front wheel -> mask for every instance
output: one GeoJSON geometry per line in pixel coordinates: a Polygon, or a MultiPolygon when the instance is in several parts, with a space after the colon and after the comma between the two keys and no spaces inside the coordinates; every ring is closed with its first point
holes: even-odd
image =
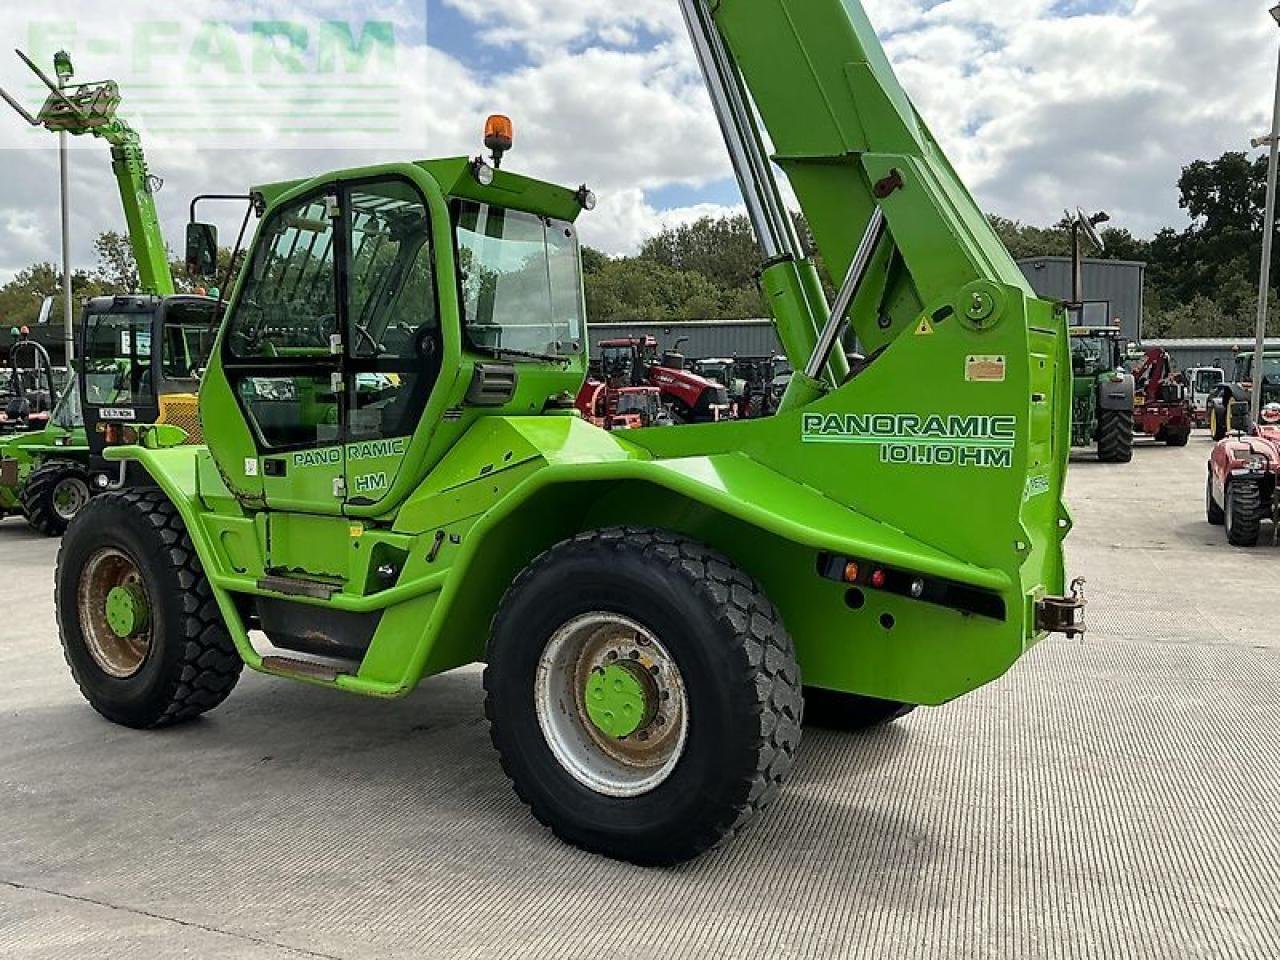
{"type": "Polygon", "coordinates": [[[1238,480],[1229,484],[1226,489],[1224,512],[1224,522],[1229,543],[1235,546],[1246,547],[1255,547],[1259,540],[1263,509],[1261,490],[1257,482],[1246,480],[1238,480]]]}
{"type": "Polygon", "coordinates": [[[1174,432],[1167,432],[1165,439],[1166,444],[1171,447],[1185,447],[1189,444],[1190,430],[1181,430],[1174,432]]]}
{"type": "Polygon", "coordinates": [[[645,865],[669,865],[691,859],[739,830],[775,796],[794,759],[801,733],[802,695],[793,645],[775,609],[757,584],[727,559],[693,540],[658,530],[614,528],[582,534],[543,553],[516,578],[495,616],[484,679],[491,735],[507,775],[536,818],[568,842],[596,853],[645,865]]]}
{"type": "Polygon", "coordinates": [[[1209,407],[1209,430],[1214,442],[1224,439],[1228,431],[1226,412],[1220,403],[1211,403],[1209,407]]]}
{"type": "Polygon", "coordinates": [[[81,691],[94,709],[113,722],[137,728],[161,727],[189,720],[221,704],[236,684],[243,664],[228,634],[189,535],[174,505],[157,489],[104,494],[93,499],[68,527],[59,552],[55,577],[55,604],[64,656],[81,691]]]}
{"type": "Polygon", "coordinates": [[[1207,475],[1206,486],[1206,517],[1209,524],[1219,526],[1224,524],[1224,510],[1217,502],[1214,496],[1212,470],[1207,475]]]}
{"type": "Polygon", "coordinates": [[[68,525],[90,500],[92,490],[87,469],[80,463],[68,460],[49,460],[33,470],[22,489],[20,498],[23,514],[32,528],[48,536],[61,536],[68,525]]]}

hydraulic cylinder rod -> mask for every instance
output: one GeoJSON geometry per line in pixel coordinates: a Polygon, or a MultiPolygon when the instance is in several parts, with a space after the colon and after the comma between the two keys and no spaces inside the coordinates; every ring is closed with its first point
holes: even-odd
{"type": "Polygon", "coordinates": [[[787,258],[801,260],[802,256],[790,217],[781,198],[740,77],[703,0],[680,0],[681,8],[712,103],[747,210],[766,262],[787,258]]]}
{"type": "Polygon", "coordinates": [[[819,379],[827,365],[835,345],[839,341],[846,326],[848,313],[867,273],[876,250],[886,234],[887,226],[883,211],[876,207],[844,281],[838,293],[816,347],[804,371],[805,375],[813,380],[819,379]]]}

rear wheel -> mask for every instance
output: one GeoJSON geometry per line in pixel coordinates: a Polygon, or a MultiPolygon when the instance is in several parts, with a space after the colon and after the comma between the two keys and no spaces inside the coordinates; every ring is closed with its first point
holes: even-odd
{"type": "Polygon", "coordinates": [[[1219,526],[1224,524],[1224,510],[1217,502],[1214,496],[1212,471],[1209,471],[1206,482],[1206,516],[1209,524],[1219,526]]]}
{"type": "Polygon", "coordinates": [[[1134,428],[1134,415],[1132,410],[1101,410],[1099,414],[1098,429],[1098,456],[1100,461],[1111,463],[1129,463],[1132,459],[1134,428]]]}
{"type": "Polygon", "coordinates": [[[904,717],[916,709],[917,705],[810,687],[804,687],[805,721],[807,725],[838,731],[855,732],[884,725],[904,717]]]}
{"type": "Polygon", "coordinates": [[[31,472],[21,492],[22,511],[31,527],[47,536],[61,536],[71,521],[87,504],[91,496],[91,488],[87,469],[82,464],[69,460],[49,460],[31,472]]]}
{"type": "Polygon", "coordinates": [[[492,739],[516,791],[538,819],[566,841],[601,854],[642,864],[673,864],[695,857],[740,829],[774,797],[791,766],[800,739],[802,699],[793,645],[769,599],[744,572],[702,544],[664,531],[614,528],[581,535],[548,550],[515,579],[495,617],[484,680],[492,739]]]}
{"type": "Polygon", "coordinates": [[[1261,491],[1259,486],[1255,481],[1239,480],[1228,485],[1226,489],[1224,511],[1224,520],[1228,541],[1233,545],[1243,547],[1254,547],[1258,543],[1263,512],[1261,491]]]}
{"type": "Polygon", "coordinates": [[[1221,404],[1216,402],[1211,402],[1209,406],[1209,431],[1214,441],[1219,441],[1225,438],[1227,432],[1227,418],[1221,404]]]}
{"type": "Polygon", "coordinates": [[[96,496],[69,527],[62,541],[55,578],[55,601],[64,656],[81,691],[94,709],[113,722],[140,728],[165,726],[191,719],[217,706],[228,696],[239,677],[243,664],[228,634],[186,528],[172,503],[158,490],[135,490],[96,496]]]}
{"type": "Polygon", "coordinates": [[[1190,434],[1190,430],[1179,430],[1166,433],[1165,441],[1169,447],[1184,447],[1188,445],[1190,434]]]}

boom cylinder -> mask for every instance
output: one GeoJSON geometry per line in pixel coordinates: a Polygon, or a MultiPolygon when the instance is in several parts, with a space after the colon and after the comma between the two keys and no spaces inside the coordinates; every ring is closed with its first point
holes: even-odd
{"type": "Polygon", "coordinates": [[[679,0],[692,42],[749,216],[766,262],[787,258],[801,260],[802,255],[792,222],[779,193],[742,81],[703,0],[679,0]]]}

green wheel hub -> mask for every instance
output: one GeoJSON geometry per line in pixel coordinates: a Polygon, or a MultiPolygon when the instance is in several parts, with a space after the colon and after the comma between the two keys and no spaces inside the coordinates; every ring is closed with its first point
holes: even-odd
{"type": "Polygon", "coordinates": [[[586,685],[585,698],[586,709],[591,722],[608,737],[621,738],[631,735],[648,723],[652,715],[651,688],[627,662],[610,664],[592,671],[586,685]]]}
{"type": "Polygon", "coordinates": [[[146,597],[134,583],[112,587],[106,598],[105,608],[107,623],[111,630],[120,638],[127,638],[144,630],[149,621],[149,610],[146,597]]]}

